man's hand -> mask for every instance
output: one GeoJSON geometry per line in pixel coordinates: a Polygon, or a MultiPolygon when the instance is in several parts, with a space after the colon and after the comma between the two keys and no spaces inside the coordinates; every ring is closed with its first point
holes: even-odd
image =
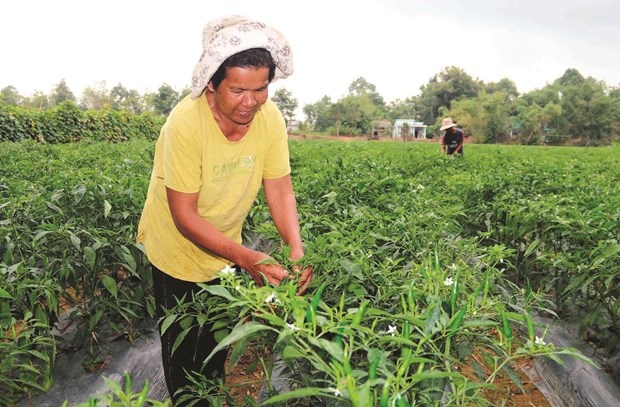
{"type": "Polygon", "coordinates": [[[301,295],[305,292],[313,277],[313,266],[309,265],[304,267],[302,272],[300,266],[294,266],[293,269],[294,272],[299,275],[297,295],[301,295]]]}
{"type": "Polygon", "coordinates": [[[289,276],[290,273],[270,256],[264,253],[257,251],[250,251],[251,257],[249,261],[243,263],[242,268],[248,272],[257,285],[263,286],[264,282],[263,278],[267,280],[268,283],[276,286],[280,284],[282,280],[289,276]]]}

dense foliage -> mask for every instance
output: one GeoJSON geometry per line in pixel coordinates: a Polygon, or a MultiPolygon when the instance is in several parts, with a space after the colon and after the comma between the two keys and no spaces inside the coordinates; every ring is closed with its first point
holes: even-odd
{"type": "Polygon", "coordinates": [[[458,67],[450,66],[431,78],[428,83],[420,88],[420,94],[385,104],[373,85],[358,77],[349,88],[349,94],[334,103],[326,96],[312,104],[305,105],[303,109],[308,121],[308,128],[315,131],[354,136],[371,134],[375,122],[382,120],[393,122],[397,119],[414,119],[428,125],[427,137],[438,138],[441,134],[439,127],[442,117],[451,117],[464,129],[466,134],[478,143],[553,144],[601,145],[620,139],[620,88],[612,87],[591,77],[585,78],[575,69],[569,69],[559,78],[543,88],[519,95],[514,83],[506,78],[496,83],[485,83],[472,77],[458,67]]]}
{"type": "MultiPolygon", "coordinates": [[[[556,148],[468,145],[465,160],[443,157],[436,143],[342,143],[307,139],[291,142],[292,167],[307,254],[305,261],[314,264],[317,275],[306,296],[294,296],[294,281],[278,287],[255,287],[242,272],[225,277],[223,287],[195,298],[201,310],[197,315],[171,314],[198,323],[208,318],[210,306],[225,307],[223,318],[245,318],[232,332],[221,331],[222,345],[233,346],[233,364],[250,342],[281,356],[295,374],[295,390],[285,393],[272,392],[272,401],[308,400],[320,404],[363,406],[379,403],[432,403],[443,397],[458,405],[485,405],[482,388],[492,385],[495,377],[502,374],[519,381],[510,366],[516,359],[533,355],[579,354],[544,343],[545,327],[537,327],[532,316],[538,311],[581,317],[583,331],[607,332],[606,342],[613,348],[620,336],[618,277],[620,206],[618,146],[602,148],[556,148]],[[474,363],[477,377],[466,377],[460,369],[463,363],[474,363]],[[482,360],[472,359],[474,350],[485,348],[482,360]]],[[[105,357],[105,338],[137,338],[153,315],[150,275],[142,247],[133,243],[150,173],[153,142],[142,137],[123,143],[96,142],[63,144],[1,143],[0,163],[0,403],[10,404],[25,393],[44,391],[53,383],[52,370],[55,358],[54,327],[67,317],[77,329],[72,341],[63,351],[78,347],[91,352],[87,368],[96,368],[105,357]]],[[[280,247],[262,195],[247,220],[248,240],[262,234],[275,258],[285,261],[286,248],[280,247]]],[[[258,366],[269,374],[272,361],[257,353],[258,366]]]]}
{"type": "MultiPolygon", "coordinates": [[[[301,108],[305,118],[299,127],[299,132],[354,136],[372,135],[381,123],[393,123],[398,119],[413,119],[428,125],[427,138],[440,138],[439,123],[443,117],[450,116],[465,130],[466,135],[477,143],[504,143],[534,145],[606,145],[620,139],[620,88],[591,77],[585,77],[575,69],[567,69],[563,75],[542,88],[520,94],[514,82],[507,78],[487,83],[472,77],[459,67],[449,66],[429,79],[428,83],[420,87],[420,93],[401,100],[385,101],[376,86],[362,77],[356,79],[348,86],[348,93],[334,102],[327,95],[313,103],[307,103],[301,108]]],[[[108,90],[105,82],[86,88],[80,98],[76,98],[63,80],[47,95],[40,92],[30,96],[23,96],[11,85],[0,90],[0,104],[37,110],[53,109],[68,101],[83,111],[94,110],[121,111],[139,115],[149,113],[158,116],[166,116],[176,103],[189,93],[189,88],[178,91],[164,83],[157,92],[140,95],[136,90],[129,90],[119,84],[108,90]]],[[[289,90],[281,88],[274,92],[271,99],[279,106],[288,122],[301,118],[295,116],[298,102],[289,90]]],[[[19,129],[30,124],[21,122],[12,126],[19,129]]],[[[0,140],[12,138],[0,134],[0,140]]]]}
{"type": "Polygon", "coordinates": [[[36,109],[26,109],[0,103],[0,142],[7,141],[15,141],[34,140],[44,143],[64,143],[84,141],[100,141],[117,142],[126,141],[130,139],[146,137],[150,139],[156,139],[165,117],[148,113],[136,114],[111,109],[91,110],[84,111],[78,108],[73,102],[65,101],[54,108],[46,110],[36,109]]]}

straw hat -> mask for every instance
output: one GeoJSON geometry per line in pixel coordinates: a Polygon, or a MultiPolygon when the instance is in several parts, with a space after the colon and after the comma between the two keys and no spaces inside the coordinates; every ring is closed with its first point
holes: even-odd
{"type": "Polygon", "coordinates": [[[440,130],[445,130],[449,128],[457,126],[455,125],[457,124],[453,122],[451,118],[444,118],[442,121],[442,122],[440,130]]]}

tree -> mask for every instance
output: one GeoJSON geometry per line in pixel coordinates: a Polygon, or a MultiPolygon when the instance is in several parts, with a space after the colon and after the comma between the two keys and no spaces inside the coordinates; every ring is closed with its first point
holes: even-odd
{"type": "Polygon", "coordinates": [[[332,124],[332,116],[331,112],[332,106],[331,98],[325,95],[321,100],[313,104],[307,104],[303,107],[303,111],[309,124],[310,124],[312,130],[320,132],[327,130],[332,124]]]}
{"type": "Polygon", "coordinates": [[[76,98],[72,92],[69,88],[64,79],[62,79],[52,90],[48,98],[49,102],[49,107],[53,107],[57,106],[63,102],[68,101],[75,102],[76,98]]]}
{"type": "Polygon", "coordinates": [[[350,84],[348,89],[349,91],[349,95],[359,96],[364,95],[368,95],[370,99],[375,105],[380,106],[384,106],[385,102],[383,98],[376,90],[376,85],[369,83],[364,77],[359,77],[350,84]]]}
{"type": "Polygon", "coordinates": [[[157,93],[150,94],[147,98],[156,113],[162,115],[167,116],[176,104],[180,99],[180,94],[169,85],[167,84],[162,84],[159,88],[157,93]]]}
{"type": "Polygon", "coordinates": [[[392,122],[393,122],[397,119],[408,119],[412,118],[418,120],[420,115],[416,111],[416,103],[415,98],[411,97],[412,98],[407,98],[403,101],[398,99],[387,104],[385,111],[385,118],[392,122]]]}
{"type": "Polygon", "coordinates": [[[83,92],[80,101],[80,105],[83,109],[88,110],[92,109],[95,110],[103,109],[112,107],[114,102],[111,93],[108,88],[105,81],[95,82],[93,86],[87,86],[83,92]]]}
{"type": "Polygon", "coordinates": [[[295,111],[298,107],[298,103],[297,99],[293,98],[292,93],[285,88],[281,88],[275,91],[273,98],[271,98],[278,107],[282,113],[287,123],[288,123],[293,119],[295,115],[295,111]]]}
{"type": "Polygon", "coordinates": [[[428,84],[421,87],[420,101],[419,106],[421,106],[420,114],[425,123],[434,123],[439,117],[439,112],[441,108],[445,108],[450,109],[452,104],[457,101],[463,99],[476,97],[482,86],[482,84],[476,81],[462,69],[451,65],[430,79],[428,84]]]}
{"type": "Polygon", "coordinates": [[[13,86],[8,86],[0,90],[0,101],[6,104],[17,106],[21,104],[22,100],[22,96],[18,92],[13,86]]]}
{"type": "Polygon", "coordinates": [[[520,143],[526,145],[539,143],[542,139],[551,122],[562,114],[562,110],[559,104],[551,102],[543,107],[536,104],[528,106],[519,106],[517,115],[519,126],[520,124],[518,135],[520,143]]]}
{"type": "Polygon", "coordinates": [[[543,88],[535,90],[523,95],[514,101],[515,108],[513,114],[516,126],[522,126],[518,129],[521,144],[531,144],[538,141],[546,130],[557,134],[564,133],[568,120],[562,109],[560,102],[561,93],[559,89],[558,85],[548,85],[543,88]],[[548,114],[541,114],[543,108],[548,114]],[[534,108],[531,112],[527,110],[534,108]]]}
{"type": "Polygon", "coordinates": [[[32,96],[23,98],[22,103],[22,107],[28,108],[45,109],[49,107],[49,97],[40,91],[35,91],[32,96]]]}
{"type": "Polygon", "coordinates": [[[376,106],[371,99],[369,94],[364,94],[360,95],[349,95],[339,101],[336,105],[338,105],[338,112],[340,113],[339,120],[342,126],[342,131],[355,136],[366,134],[370,134],[372,122],[375,117],[376,106]]]}
{"type": "Polygon", "coordinates": [[[585,79],[581,73],[577,70],[573,68],[574,69],[567,69],[563,75],[554,82],[555,83],[563,87],[574,86],[579,86],[585,84],[585,79]]]}
{"type": "Polygon", "coordinates": [[[112,88],[110,94],[112,102],[112,109],[117,110],[121,110],[121,107],[129,95],[129,91],[123,86],[119,82],[119,84],[112,88]]]}
{"type": "Polygon", "coordinates": [[[144,100],[136,90],[128,90],[119,83],[111,90],[112,108],[115,110],[123,110],[137,114],[142,114],[145,110],[144,100]]]}
{"type": "Polygon", "coordinates": [[[516,85],[513,81],[507,78],[503,78],[498,82],[490,82],[483,86],[487,94],[492,94],[498,92],[505,92],[511,100],[517,98],[519,95],[516,85]]]}
{"type": "Polygon", "coordinates": [[[572,84],[566,87],[562,88],[561,106],[567,120],[566,132],[573,138],[580,138],[589,141],[598,141],[604,139],[612,130],[614,121],[612,100],[605,93],[605,83],[599,82],[592,78],[587,78],[581,84],[575,85],[572,84]]]}

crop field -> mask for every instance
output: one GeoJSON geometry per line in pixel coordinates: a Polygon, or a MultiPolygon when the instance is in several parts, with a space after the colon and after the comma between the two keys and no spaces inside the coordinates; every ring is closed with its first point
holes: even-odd
{"type": "MultiPolygon", "coordinates": [[[[257,350],[255,367],[270,375],[274,354],[286,364],[292,385],[285,389],[273,388],[268,401],[273,405],[318,406],[376,406],[493,405],[485,393],[501,378],[523,387],[515,368],[520,361],[535,358],[568,356],[590,361],[575,349],[559,347],[545,340],[546,327],[535,323],[537,314],[579,321],[580,335],[597,338],[611,354],[620,346],[620,146],[597,148],[465,145],[465,158],[446,158],[437,143],[309,140],[290,140],[291,166],[306,254],[302,262],[314,265],[315,277],[306,294],[295,296],[296,281],[287,281],[277,287],[258,287],[242,272],[222,275],[222,286],[207,286],[194,300],[198,313],[180,309],[166,318],[200,324],[213,317],[209,309],[222,309],[221,326],[231,319],[240,321],[231,332],[222,329],[220,347],[229,346],[233,365],[248,347],[257,350]]],[[[52,370],[57,353],[86,348],[89,356],[83,369],[96,370],[106,358],[105,342],[111,338],[137,339],[154,317],[149,264],[140,245],[133,243],[150,175],[154,142],[136,139],[120,143],[88,142],[57,145],[24,142],[0,144],[0,405],[12,405],[25,396],[47,391],[53,382],[52,370]],[[70,343],[59,343],[51,333],[58,319],[68,315],[76,332],[70,343]]],[[[261,194],[246,221],[248,245],[259,240],[275,259],[289,265],[261,194]]],[[[197,378],[196,394],[227,405],[257,405],[250,398],[233,402],[228,388],[197,378]]]]}

